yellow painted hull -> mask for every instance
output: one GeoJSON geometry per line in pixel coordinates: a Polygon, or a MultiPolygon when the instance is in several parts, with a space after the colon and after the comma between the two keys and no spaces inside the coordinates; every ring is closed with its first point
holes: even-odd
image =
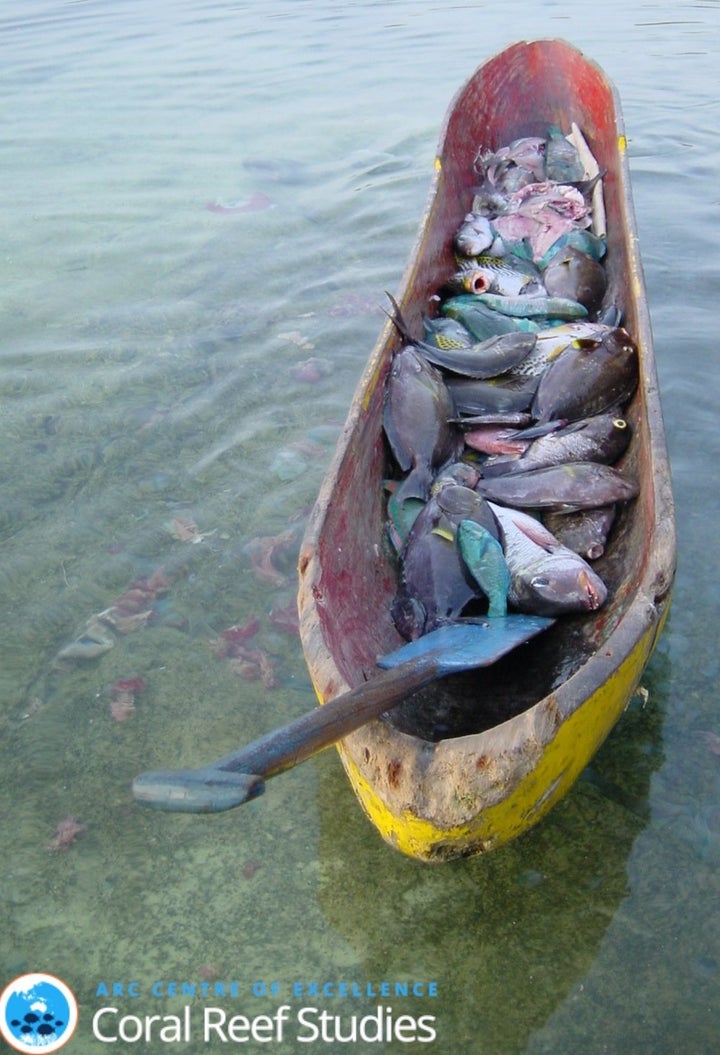
{"type": "MultiPolygon", "coordinates": [[[[523,651],[473,675],[453,676],[437,687],[428,705],[463,715],[457,731],[440,740],[428,734],[422,720],[427,698],[420,693],[385,720],[373,720],[338,744],[345,770],[364,810],[388,844],[422,861],[440,861],[487,851],[513,839],[537,822],[570,788],[615,724],[636,688],[668,611],[675,568],[674,510],[649,321],[627,170],[626,142],[615,91],[597,67],[561,40],[515,44],[481,67],[454,100],[444,123],[427,209],[397,298],[409,323],[419,329],[430,298],[453,266],[451,241],[471,198],[471,158],[479,145],[497,147],[523,135],[575,121],[583,131],[605,175],[609,296],[624,309],[624,323],[639,345],[640,383],[627,414],[634,432],[625,466],[640,481],[640,494],[619,516],[608,551],[597,567],[610,588],[610,599],[597,614],[560,620],[523,651]],[[494,723],[483,712],[494,707],[504,716],[494,723]]],[[[299,624],[307,663],[321,704],[372,676],[377,656],[391,651],[401,643],[389,614],[398,572],[382,541],[385,528],[382,482],[386,469],[382,432],[383,385],[399,337],[386,324],[356,392],[343,434],[313,512],[300,555],[299,624]]]]}

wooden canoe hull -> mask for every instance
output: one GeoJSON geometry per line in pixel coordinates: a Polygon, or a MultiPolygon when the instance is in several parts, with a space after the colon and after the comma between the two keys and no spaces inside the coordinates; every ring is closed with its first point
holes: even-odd
{"type": "MultiPolygon", "coordinates": [[[[520,136],[544,134],[550,124],[567,129],[573,120],[580,127],[603,171],[608,231],[608,299],[624,308],[624,323],[639,345],[640,384],[627,415],[635,432],[624,466],[640,480],[640,495],[619,516],[608,551],[596,567],[610,587],[610,601],[595,615],[560,620],[552,630],[487,671],[454,676],[393,712],[391,720],[375,720],[338,744],[343,764],[362,806],[385,839],[402,852],[423,860],[438,861],[490,850],[514,838],[540,819],[568,790],[610,731],[636,688],[667,613],[675,570],[674,510],[648,312],[629,181],[625,136],[617,93],[596,65],[561,40],[516,43],[480,67],[451,103],[441,134],[428,202],[397,298],[411,327],[420,334],[422,314],[430,314],[430,299],[453,268],[451,241],[472,197],[472,161],[479,147],[496,148],[520,136]],[[427,735],[422,714],[439,708],[460,717],[445,740],[427,735]]],[[[307,663],[321,704],[372,676],[377,658],[402,643],[389,616],[398,570],[384,539],[383,481],[387,468],[382,422],[385,378],[399,339],[389,322],[384,328],[359,383],[338,447],[310,519],[299,560],[300,629],[307,663]]]]}

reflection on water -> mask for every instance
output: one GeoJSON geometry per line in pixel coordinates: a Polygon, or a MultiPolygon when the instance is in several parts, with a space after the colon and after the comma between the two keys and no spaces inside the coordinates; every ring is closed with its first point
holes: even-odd
{"type": "MultiPolygon", "coordinates": [[[[51,970],[71,983],[89,1015],[102,980],[238,980],[255,1014],[277,1003],[251,994],[254,981],[436,979],[439,1044],[444,1053],[711,1051],[720,964],[716,902],[720,842],[715,595],[712,561],[717,493],[711,469],[717,459],[714,311],[717,100],[710,94],[720,15],[716,5],[606,5],[601,21],[581,5],[511,3],[503,20],[484,6],[393,3],[232,5],[32,2],[7,4],[1,16],[4,184],[0,270],[2,427],[0,741],[1,761],[3,980],[27,970],[51,970]],[[440,123],[450,96],[481,60],[519,36],[563,35],[602,63],[622,94],[679,513],[680,560],[674,610],[644,681],[649,703],[637,698],[576,790],[528,837],[486,858],[430,870],[390,852],[362,817],[333,752],[272,782],[262,799],[215,819],[154,814],[132,804],[129,782],[142,769],[206,763],[311,706],[313,698],[292,619],[298,542],[359,375],[382,321],[383,289],[396,289],[424,202],[440,123]],[[64,828],[65,849],[49,850],[59,822],[70,817],[81,831],[64,828]]],[[[145,996],[140,1014],[171,1010],[178,998],[145,996]]],[[[97,1048],[81,1025],[76,1051],[97,1048]]]]}

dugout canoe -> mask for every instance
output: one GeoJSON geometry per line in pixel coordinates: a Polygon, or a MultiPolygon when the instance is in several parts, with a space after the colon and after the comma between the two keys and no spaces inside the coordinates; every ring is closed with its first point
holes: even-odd
{"type": "MultiPolygon", "coordinates": [[[[337,745],[342,762],[361,805],[387,843],[417,859],[438,862],[491,850],[515,838],[541,819],[566,793],[611,730],[637,688],[669,608],[675,569],[674,509],[650,325],[629,177],[626,140],[618,94],[598,66],[562,40],[515,43],[480,66],[452,101],[441,131],[429,196],[416,241],[396,297],[413,332],[422,333],[422,314],[431,314],[431,299],[454,268],[451,240],[472,200],[473,159],[479,147],[497,148],[521,136],[545,134],[549,126],[579,125],[603,173],[607,242],[608,299],[623,308],[625,325],[639,347],[640,382],[627,413],[634,436],[624,464],[640,483],[639,497],[622,508],[604,556],[594,565],[609,586],[609,601],[595,614],[559,619],[550,630],[487,669],[452,676],[411,696],[403,704],[351,734],[337,745]]],[[[382,423],[385,380],[400,337],[388,321],[382,331],[357,388],[341,438],[312,513],[300,553],[298,601],[303,652],[321,704],[374,676],[377,658],[402,644],[389,612],[397,586],[397,568],[385,538],[383,479],[389,472],[382,423]]]]}

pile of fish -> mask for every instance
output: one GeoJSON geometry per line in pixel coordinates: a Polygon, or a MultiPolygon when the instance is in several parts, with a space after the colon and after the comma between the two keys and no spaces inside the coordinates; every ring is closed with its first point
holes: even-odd
{"type": "Polygon", "coordinates": [[[404,340],[394,357],[387,384],[383,426],[396,466],[395,479],[386,481],[388,531],[399,558],[399,587],[392,611],[396,627],[409,641],[458,618],[467,610],[501,617],[511,610],[551,616],[599,609],[607,598],[607,587],[590,563],[602,555],[617,505],[637,496],[637,484],[613,466],[628,447],[632,430],[622,414],[638,383],[638,353],[615,305],[606,305],[605,228],[601,173],[578,127],[566,135],[552,127],[544,138],[522,138],[496,151],[479,151],[474,163],[477,180],[472,207],[454,238],[456,269],[438,293],[439,315],[425,318],[423,337],[413,337],[394,299],[390,316],[404,340]]]}

